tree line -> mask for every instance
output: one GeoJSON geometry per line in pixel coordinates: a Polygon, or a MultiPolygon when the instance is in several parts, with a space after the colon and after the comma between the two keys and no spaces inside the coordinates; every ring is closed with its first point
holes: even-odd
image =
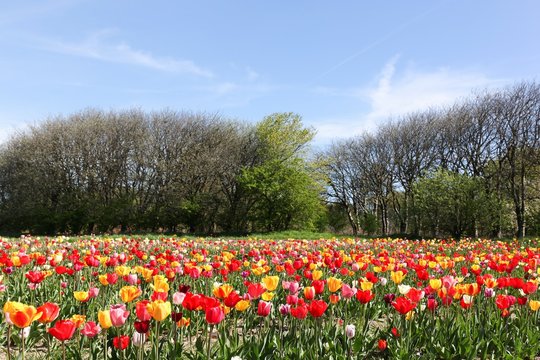
{"type": "Polygon", "coordinates": [[[0,230],[6,232],[59,233],[86,233],[109,232],[116,228],[122,231],[160,231],[201,233],[266,231],[314,227],[325,209],[320,201],[321,183],[314,180],[313,172],[306,158],[306,152],[314,134],[313,129],[304,127],[299,116],[291,113],[273,114],[254,125],[225,119],[215,114],[178,112],[167,110],[149,113],[140,110],[112,111],[90,109],[71,115],[52,118],[11,139],[0,149],[0,230]]]}
{"type": "Polygon", "coordinates": [[[533,82],[524,82],[501,90],[478,93],[449,107],[410,113],[380,126],[377,131],[335,143],[320,156],[328,182],[327,200],[346,216],[354,233],[365,231],[384,235],[394,233],[422,236],[492,236],[512,235],[523,237],[527,233],[538,234],[540,229],[540,151],[540,85],[533,82]]]}
{"type": "Polygon", "coordinates": [[[224,118],[216,114],[168,111],[146,112],[136,109],[121,111],[86,110],[70,115],[51,118],[14,137],[0,147],[0,232],[91,233],[120,231],[158,231],[204,233],[242,233],[291,229],[326,229],[363,234],[422,236],[491,236],[540,234],[540,85],[534,82],[523,82],[508,88],[478,93],[447,107],[414,112],[387,121],[374,131],[336,142],[316,154],[309,148],[316,131],[303,125],[301,117],[293,113],[275,113],[254,124],[224,118]]]}

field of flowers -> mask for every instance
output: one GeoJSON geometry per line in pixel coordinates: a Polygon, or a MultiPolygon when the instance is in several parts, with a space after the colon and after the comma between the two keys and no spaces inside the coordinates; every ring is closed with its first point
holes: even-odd
{"type": "Polygon", "coordinates": [[[410,241],[398,239],[256,240],[159,238],[48,238],[24,237],[19,239],[0,239],[0,299],[3,310],[0,341],[4,358],[53,359],[355,359],[371,358],[479,359],[490,358],[501,359],[534,358],[540,354],[539,294],[540,252],[537,239],[520,242],[500,242],[485,240],[442,241],[438,240],[410,241]]]}

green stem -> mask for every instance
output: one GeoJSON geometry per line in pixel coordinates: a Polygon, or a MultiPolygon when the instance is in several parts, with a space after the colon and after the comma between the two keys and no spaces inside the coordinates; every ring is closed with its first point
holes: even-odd
{"type": "Polygon", "coordinates": [[[7,336],[7,360],[11,360],[10,344],[11,338],[11,325],[8,325],[7,336]]]}
{"type": "Polygon", "coordinates": [[[65,343],[65,341],[62,341],[62,348],[63,360],[66,360],[65,343]]]}
{"type": "Polygon", "coordinates": [[[159,321],[156,321],[156,331],[154,339],[154,343],[155,357],[156,360],[159,359],[159,321]]]}
{"type": "Polygon", "coordinates": [[[50,358],[50,336],[48,332],[48,325],[45,325],[46,332],[45,333],[45,337],[47,349],[47,360],[51,359],[50,358]]]}
{"type": "Polygon", "coordinates": [[[24,328],[22,331],[21,341],[22,339],[22,352],[21,354],[22,360],[26,359],[25,358],[25,343],[24,332],[24,328]]]}
{"type": "Polygon", "coordinates": [[[107,344],[107,329],[105,329],[104,334],[104,359],[107,360],[108,353],[107,344]]]}
{"type": "Polygon", "coordinates": [[[211,325],[208,334],[207,351],[207,360],[211,360],[210,353],[211,335],[213,330],[213,325],[211,325]]]}

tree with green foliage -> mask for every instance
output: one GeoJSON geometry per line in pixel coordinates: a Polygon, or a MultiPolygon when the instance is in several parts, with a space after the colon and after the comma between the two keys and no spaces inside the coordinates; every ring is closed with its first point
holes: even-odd
{"type": "Polygon", "coordinates": [[[418,217],[420,230],[431,232],[430,236],[438,236],[445,233],[452,234],[455,238],[459,238],[466,234],[473,235],[476,220],[485,231],[491,228],[497,216],[494,197],[486,192],[485,186],[479,178],[442,169],[439,169],[420,179],[415,183],[413,190],[415,197],[414,215],[418,217]]]}
{"type": "Polygon", "coordinates": [[[255,133],[258,142],[257,153],[259,160],[258,165],[244,169],[239,181],[255,200],[250,215],[254,228],[269,231],[274,231],[292,228],[313,229],[325,210],[320,201],[321,186],[315,179],[313,175],[314,171],[306,159],[306,149],[314,135],[314,130],[303,126],[300,115],[291,113],[277,113],[266,117],[256,125],[255,133]]]}

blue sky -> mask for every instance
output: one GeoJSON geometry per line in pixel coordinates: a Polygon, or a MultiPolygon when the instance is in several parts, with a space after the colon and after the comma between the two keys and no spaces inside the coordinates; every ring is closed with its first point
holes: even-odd
{"type": "Polygon", "coordinates": [[[0,141],[4,141],[12,134],[51,116],[70,113],[89,107],[121,109],[137,107],[147,110],[170,109],[218,112],[225,117],[254,122],[273,112],[291,111],[302,115],[305,124],[317,128],[317,144],[371,130],[392,116],[452,102],[476,89],[497,88],[523,80],[540,80],[540,20],[540,2],[487,0],[425,1],[150,1],[119,0],[111,1],[37,0],[1,2],[0,14],[0,141]]]}

